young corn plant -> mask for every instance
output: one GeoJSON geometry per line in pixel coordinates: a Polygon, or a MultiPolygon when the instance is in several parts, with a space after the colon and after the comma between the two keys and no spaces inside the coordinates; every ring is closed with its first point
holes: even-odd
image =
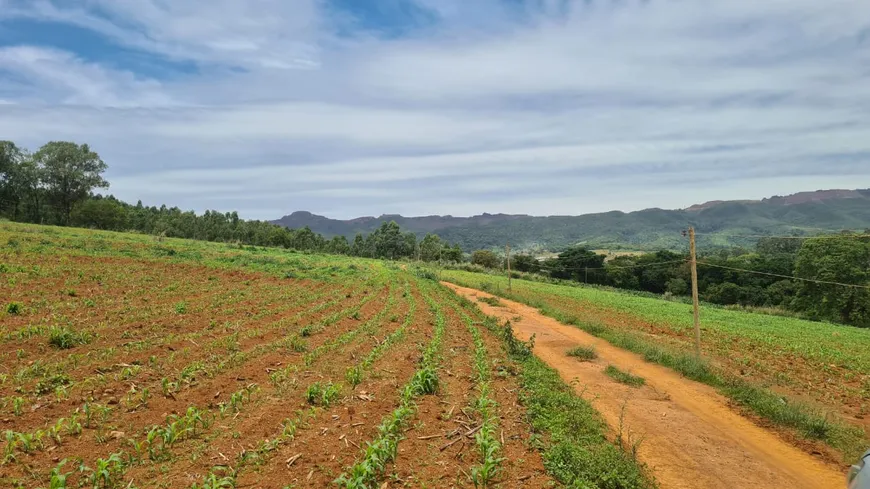
{"type": "Polygon", "coordinates": [[[61,468],[69,461],[66,459],[62,459],[52,470],[50,474],[49,489],[67,489],[67,477],[73,472],[63,472],[61,468]]]}
{"type": "Polygon", "coordinates": [[[492,482],[500,470],[500,465],[504,458],[498,456],[501,446],[495,435],[494,424],[485,422],[483,426],[474,437],[478,448],[481,463],[471,468],[471,473],[472,481],[476,487],[483,488],[487,488],[491,486],[492,482]]]}
{"type": "Polygon", "coordinates": [[[236,473],[232,468],[226,467],[215,467],[205,478],[201,484],[197,483],[193,483],[190,489],[236,489],[236,473]]]}
{"type": "Polygon", "coordinates": [[[25,400],[21,397],[16,397],[12,399],[13,408],[13,412],[15,416],[21,416],[23,413],[23,407],[25,400]]]}
{"type": "Polygon", "coordinates": [[[96,460],[93,468],[81,465],[79,470],[83,473],[88,473],[87,480],[94,489],[113,489],[119,487],[122,482],[122,477],[125,470],[125,465],[120,453],[114,453],[105,459],[101,458],[96,460]]]}
{"type": "Polygon", "coordinates": [[[308,403],[312,405],[319,405],[327,407],[335,401],[340,393],[341,389],[341,385],[330,382],[326,383],[322,383],[318,381],[308,387],[305,393],[305,398],[308,403]]]}
{"type": "Polygon", "coordinates": [[[361,366],[355,366],[349,367],[346,371],[345,378],[352,388],[354,388],[359,385],[362,381],[363,372],[361,366]]]}

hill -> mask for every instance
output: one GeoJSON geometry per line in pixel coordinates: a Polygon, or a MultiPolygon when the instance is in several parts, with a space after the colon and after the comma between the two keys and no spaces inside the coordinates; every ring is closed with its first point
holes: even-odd
{"type": "Polygon", "coordinates": [[[469,217],[439,216],[406,217],[398,215],[386,215],[345,220],[336,220],[306,212],[296,212],[272,222],[291,228],[307,227],[326,236],[344,235],[351,239],[356,233],[370,233],[384,222],[394,220],[403,228],[421,235],[432,232],[451,242],[458,243],[465,251],[502,246],[507,242],[519,249],[556,249],[580,243],[595,248],[650,250],[657,249],[681,249],[686,245],[679,232],[692,224],[701,235],[700,244],[710,246],[750,246],[755,240],[734,236],[739,235],[807,235],[844,230],[864,230],[870,228],[870,189],[858,190],[828,190],[799,193],[787,196],[776,196],[758,201],[715,201],[675,210],[653,208],[627,213],[619,211],[575,216],[539,216],[496,214],[485,214],[469,217]]]}

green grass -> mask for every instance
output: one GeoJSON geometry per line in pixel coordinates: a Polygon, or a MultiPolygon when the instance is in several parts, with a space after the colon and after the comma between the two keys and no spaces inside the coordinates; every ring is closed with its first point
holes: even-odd
{"type": "Polygon", "coordinates": [[[642,387],[646,382],[644,378],[630,374],[619,369],[613,365],[609,365],[605,368],[604,373],[618,382],[634,387],[642,387]]]}
{"type": "Polygon", "coordinates": [[[597,352],[594,346],[578,346],[571,349],[566,352],[566,355],[576,358],[582,361],[590,361],[598,358],[597,352]]]}
{"type": "Polygon", "coordinates": [[[564,383],[556,372],[533,355],[520,356],[522,393],[520,398],[527,409],[532,428],[539,436],[534,439],[541,444],[545,466],[553,476],[569,488],[588,488],[639,489],[656,487],[655,483],[642,466],[632,455],[608,441],[606,437],[607,426],[589,402],[577,396],[571,387],[564,383]]]}

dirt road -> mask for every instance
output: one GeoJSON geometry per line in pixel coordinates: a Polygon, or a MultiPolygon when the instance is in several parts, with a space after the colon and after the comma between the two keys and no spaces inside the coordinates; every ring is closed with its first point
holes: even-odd
{"type": "MultiPolygon", "coordinates": [[[[729,408],[726,399],[708,386],[686,379],[669,369],[645,362],[640,356],[613,346],[574,327],[564,325],[528,306],[500,298],[501,306],[477,303],[486,314],[511,320],[518,337],[525,340],[535,334],[535,354],[560,373],[564,381],[575,381],[575,389],[590,400],[614,430],[618,428],[623,410],[623,433],[628,432],[633,440],[640,440],[639,456],[651,469],[663,488],[720,488],[725,489],[750,488],[839,489],[845,487],[845,477],[838,467],[832,466],[790,445],[773,433],[758,426],[729,408]],[[647,380],[642,388],[632,388],[616,382],[602,372],[609,363],[647,380]],[[582,362],[565,355],[567,350],[578,345],[595,345],[599,358],[592,362],[582,362]]],[[[476,303],[478,297],[491,297],[485,292],[443,283],[476,303]]]]}

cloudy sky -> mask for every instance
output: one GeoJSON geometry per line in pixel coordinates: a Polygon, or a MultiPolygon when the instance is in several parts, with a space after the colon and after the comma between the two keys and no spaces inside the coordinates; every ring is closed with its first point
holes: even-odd
{"type": "Polygon", "coordinates": [[[676,208],[714,199],[756,198],[810,189],[870,187],[870,1],[861,0],[0,0],[0,135],[33,150],[50,139],[90,143],[109,165],[110,191],[121,199],[193,209],[239,210],[245,218],[276,218],[300,208],[338,218],[387,213],[469,215],[483,213],[573,214],[654,207],[676,208]]]}

